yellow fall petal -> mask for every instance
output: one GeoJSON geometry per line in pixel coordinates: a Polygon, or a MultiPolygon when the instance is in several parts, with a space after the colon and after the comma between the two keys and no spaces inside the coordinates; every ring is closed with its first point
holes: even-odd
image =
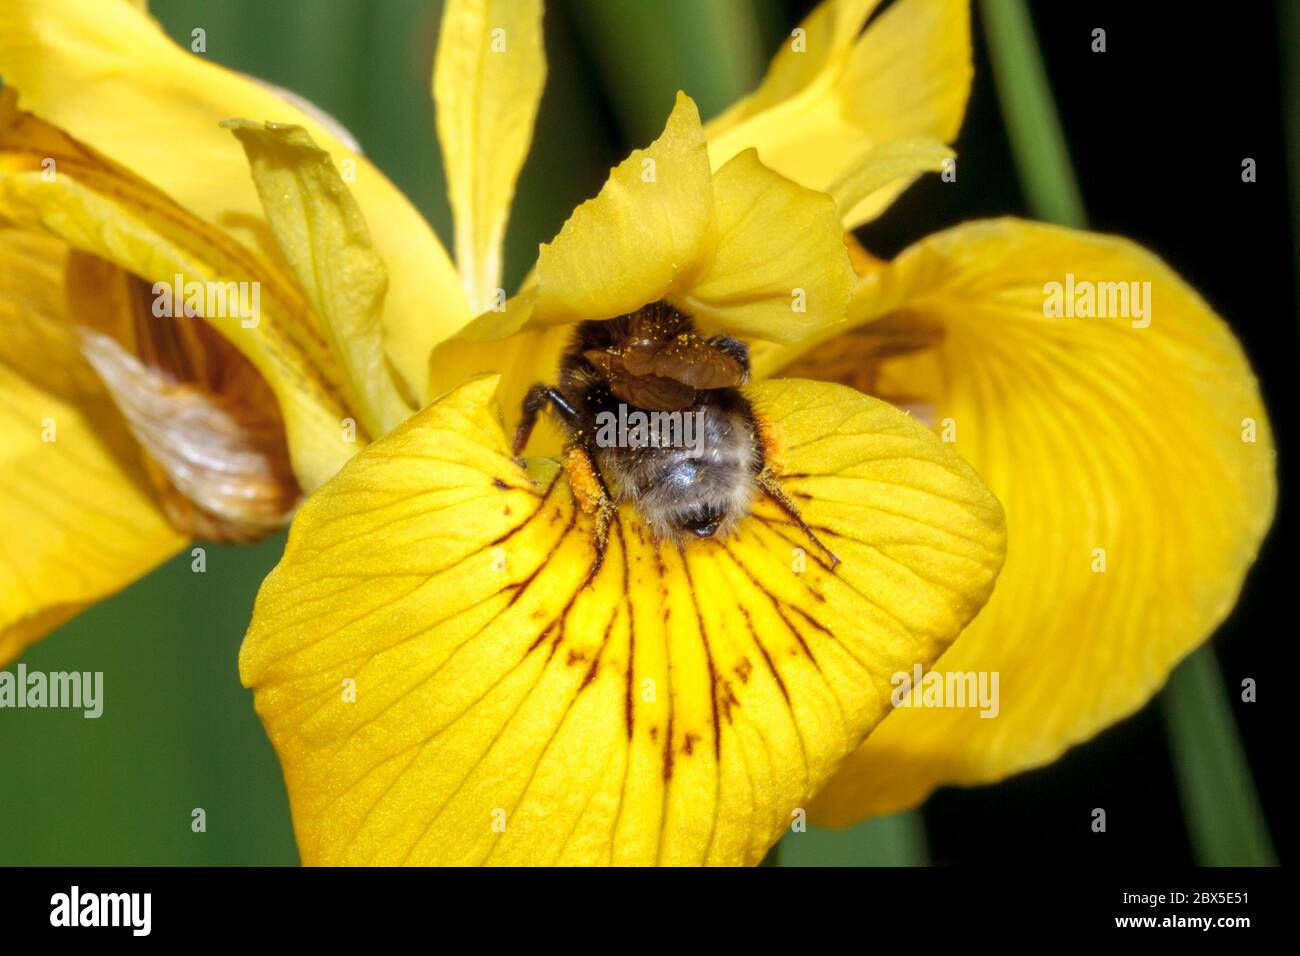
{"type": "Polygon", "coordinates": [[[0,215],[26,227],[48,231],[75,248],[93,254],[151,282],[171,285],[178,274],[187,282],[246,283],[257,289],[261,307],[256,315],[245,319],[227,309],[227,314],[204,317],[248,358],[275,392],[283,413],[295,472],[305,492],[329,478],[359,445],[345,434],[344,420],[350,416],[338,400],[338,375],[328,348],[320,339],[301,293],[263,260],[216,229],[182,209],[155,188],[40,119],[16,109],[16,90],[0,88],[0,215]],[[55,175],[47,180],[43,164],[53,160],[55,175]]]}
{"type": "Polygon", "coordinates": [[[303,128],[230,121],[226,123],[245,148],[256,185],[277,243],[309,301],[342,374],[342,387],[350,407],[357,410],[367,431],[374,436],[385,433],[409,416],[412,410],[398,393],[385,354],[381,316],[388,283],[387,267],[374,250],[366,221],[328,153],[318,148],[303,128]]]}
{"type": "MultiPolygon", "coordinates": [[[[933,405],[936,427],[975,468],[1007,509],[1007,567],[989,604],[937,666],[939,672],[998,672],[1001,708],[994,719],[970,709],[899,709],[858,750],[815,803],[815,818],[837,825],[916,804],[942,783],[985,783],[1046,762],[1139,708],[1158,690],[1175,664],[1210,635],[1232,607],[1272,516],[1276,497],[1275,454],[1267,416],[1250,366],[1227,326],[1197,294],[1153,254],[1122,239],[1006,219],[965,225],[922,241],[865,278],[849,312],[867,325],[822,347],[871,374],[875,393],[919,397],[933,405]],[[1072,289],[1076,315],[1045,316],[1056,290],[1072,289]],[[870,353],[884,335],[908,346],[877,362],[870,353]],[[1080,317],[1078,307],[1089,296],[1112,317],[1080,317]]],[[[811,362],[788,364],[788,355],[768,365],[776,374],[809,374],[811,362]]]]}
{"type": "Polygon", "coordinates": [[[383,316],[388,357],[407,382],[409,394],[423,399],[428,353],[434,342],[453,332],[471,317],[454,269],[432,230],[405,197],[365,158],[348,150],[325,125],[255,82],[175,46],[149,17],[126,3],[97,0],[5,0],[0,5],[0,77],[23,91],[25,106],[157,186],[181,206],[271,259],[277,254],[241,150],[219,123],[238,116],[302,126],[336,161],[356,168],[352,191],[367,220],[376,250],[391,272],[383,316]]]}
{"type": "Polygon", "coordinates": [[[764,167],[752,149],[733,158],[713,176],[718,251],[709,268],[676,302],[705,327],[721,328],[732,334],[787,343],[797,342],[817,329],[841,320],[855,279],[834,199],[807,189],[764,167]]]}
{"type": "MultiPolygon", "coordinates": [[[[960,127],[972,78],[969,0],[899,0],[857,34],[877,4],[866,0],[825,0],[784,43],[757,92],[707,126],[711,163],[717,168],[744,149],[756,147],[764,164],[807,187],[825,191],[851,174],[877,146],[899,138],[952,142],[960,127]]],[[[877,217],[918,175],[918,169],[901,169],[895,178],[841,209],[846,230],[877,217]]]]}
{"type": "Polygon", "coordinates": [[[458,271],[472,314],[489,309],[502,281],[502,245],[515,183],[528,150],[546,75],[541,0],[449,0],[444,9],[433,81],[437,124],[455,222],[455,249],[458,271]]]}
{"type": "Polygon", "coordinates": [[[554,240],[540,248],[537,266],[537,296],[531,320],[544,325],[613,318],[682,290],[707,267],[714,248],[712,178],[697,108],[691,99],[680,92],[662,135],[647,148],[636,150],[613,170],[598,195],[577,207],[554,240]]]}
{"type": "Polygon", "coordinates": [[[787,444],[785,486],[843,561],[833,574],[783,514],[764,502],[728,541],[694,541],[683,550],[656,545],[630,506],[616,520],[602,571],[584,588],[594,557],[591,518],[576,509],[564,473],[553,460],[534,460],[526,470],[510,456],[493,403],[493,377],[464,385],[364,451],[304,504],[293,524],[284,557],[260,590],[239,666],[284,767],[301,854],[306,863],[740,864],[757,862],[841,759],[888,710],[891,674],[933,660],[985,601],[1002,559],[1001,509],[964,464],[921,426],[886,405],[836,385],[791,381],[762,383],[750,395],[787,444]]]}
{"type": "Polygon", "coordinates": [[[119,590],[175,553],[186,541],[163,518],[138,460],[134,442],[95,375],[83,359],[63,307],[63,267],[68,248],[52,238],[0,226],[0,525],[8,531],[0,547],[0,665],[17,657],[25,647],[90,604],[119,590]]]}

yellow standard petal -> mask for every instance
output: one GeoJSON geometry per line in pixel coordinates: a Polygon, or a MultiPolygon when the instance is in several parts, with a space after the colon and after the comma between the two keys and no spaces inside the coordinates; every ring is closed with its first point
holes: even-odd
{"type": "Polygon", "coordinates": [[[966,465],[925,429],[887,405],[837,385],[793,381],[762,383],[750,396],[786,444],[784,486],[843,560],[833,574],[776,506],[760,503],[732,538],[675,548],[657,545],[629,505],[616,520],[602,569],[585,587],[594,559],[592,520],[576,507],[563,472],[553,460],[533,460],[526,469],[510,457],[494,404],[495,379],[482,377],[458,389],[364,451],[299,510],[282,560],[260,591],[239,666],[284,767],[302,857],[308,864],[740,864],[757,862],[841,760],[889,709],[891,675],[934,660],[986,600],[1002,558],[1002,511],[966,465]]]}
{"type": "MultiPolygon", "coordinates": [[[[873,0],[826,0],[785,40],[757,91],[706,127],[711,160],[716,169],[745,148],[757,148],[763,163],[805,186],[827,192],[854,172],[874,149],[895,139],[952,142],[960,127],[972,79],[969,0],[900,0],[862,29],[878,4],[873,0]]],[[[840,208],[849,230],[879,215],[927,165],[898,167],[892,178],[840,208]]]]}
{"type": "Polygon", "coordinates": [[[714,248],[712,177],[697,108],[690,98],[680,92],[661,136],[646,149],[637,150],[615,168],[597,196],[577,207],[554,241],[541,247],[536,271],[538,291],[531,321],[549,325],[611,318],[683,290],[708,267],[714,248]]]}
{"type": "Polygon", "coordinates": [[[0,665],[16,658],[23,648],[88,605],[119,590],[176,552],[186,540],[167,523],[154,499],[131,436],[94,373],[80,354],[78,341],[64,314],[62,287],[67,246],[50,237],[0,227],[0,526],[6,530],[0,545],[0,665]]]}
{"type": "Polygon", "coordinates": [[[998,674],[1000,697],[988,718],[974,708],[898,708],[845,766],[815,804],[816,818],[836,825],[916,804],[938,785],[984,783],[1042,764],[1142,706],[1160,688],[1175,663],[1209,636],[1232,607],[1275,511],[1275,452],[1265,409],[1249,364],[1227,326],[1202,299],[1159,259],[1129,241],[1046,225],[1000,220],[966,225],[926,239],[865,279],[850,311],[864,325],[809,352],[801,362],[768,362],[777,374],[811,374],[831,360],[855,371],[846,379],[894,400],[928,409],[936,430],[977,470],[1007,509],[1007,564],[990,603],[935,669],[946,674],[998,674]]]}
{"type": "Polygon", "coordinates": [[[357,410],[368,433],[382,435],[410,415],[412,408],[400,397],[385,354],[381,319],[388,278],[386,267],[373,248],[365,218],[330,157],[301,127],[231,121],[226,124],[245,148],[257,188],[279,248],[290,265],[319,322],[321,330],[342,373],[343,391],[350,407],[357,410]]]}
{"type": "MultiPolygon", "coordinates": [[[[502,400],[512,417],[527,387],[553,376],[573,323],[614,317],[663,298],[697,319],[705,330],[779,342],[800,341],[841,320],[855,278],[834,198],[801,186],[765,167],[750,149],[711,175],[704,157],[697,113],[690,99],[681,95],[661,137],[617,166],[597,197],[578,208],[552,244],[542,247],[536,280],[499,311],[487,311],[433,350],[429,380],[442,392],[476,374],[494,370],[503,373],[502,400]]],[[[533,450],[557,450],[544,428],[533,450]]]]}
{"type": "Polygon", "coordinates": [[[752,149],[736,156],[715,174],[713,182],[716,212],[717,252],[707,272],[674,301],[706,327],[716,327],[735,335],[791,343],[803,339],[816,330],[841,320],[855,279],[835,202],[830,196],[804,188],[765,167],[752,149]]]}
{"type": "Polygon", "coordinates": [[[528,150],[545,79],[541,0],[449,0],[444,9],[433,81],[437,124],[455,222],[455,255],[462,286],[474,315],[491,307],[501,285],[502,245],[516,180],[528,150]]]}
{"type": "Polygon", "coordinates": [[[5,0],[0,5],[0,76],[23,91],[25,106],[158,187],[182,207],[270,259],[277,252],[243,154],[220,121],[236,116],[302,126],[339,165],[356,174],[348,183],[367,220],[375,249],[391,273],[383,315],[389,359],[406,381],[410,395],[423,399],[428,355],[433,343],[459,328],[471,317],[450,259],[421,215],[374,165],[345,146],[325,125],[262,85],[175,46],[152,20],[127,3],[98,0],[5,0]]]}

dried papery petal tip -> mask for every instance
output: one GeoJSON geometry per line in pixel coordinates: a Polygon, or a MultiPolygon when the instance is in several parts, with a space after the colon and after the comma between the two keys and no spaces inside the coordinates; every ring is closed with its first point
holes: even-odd
{"type": "Polygon", "coordinates": [[[82,328],[82,352],[100,376],[146,456],[147,466],[169,520],[185,534],[220,541],[255,541],[285,526],[301,495],[289,461],[283,425],[269,387],[240,354],[209,330],[202,337],[208,349],[202,359],[211,366],[225,364],[208,382],[176,380],[158,366],[147,366],[108,335],[82,328]]]}

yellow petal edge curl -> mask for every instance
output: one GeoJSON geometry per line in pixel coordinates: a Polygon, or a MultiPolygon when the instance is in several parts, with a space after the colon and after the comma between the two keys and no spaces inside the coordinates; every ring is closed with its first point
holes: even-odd
{"type": "Polygon", "coordinates": [[[764,501],[727,541],[696,541],[681,551],[654,543],[630,506],[622,508],[601,572],[584,588],[593,559],[591,520],[575,507],[562,469],[550,458],[522,464],[510,457],[495,404],[496,376],[473,379],[368,448],[306,502],[292,525],[284,558],[262,586],[240,658],[241,673],[283,763],[302,859],[309,864],[749,864],[757,862],[813,794],[890,707],[891,675],[934,660],[986,601],[1003,558],[1002,508],[961,460],[921,426],[889,406],[838,385],[800,381],[762,382],[748,394],[785,441],[785,487],[843,562],[834,574],[784,515],[764,501]]]}

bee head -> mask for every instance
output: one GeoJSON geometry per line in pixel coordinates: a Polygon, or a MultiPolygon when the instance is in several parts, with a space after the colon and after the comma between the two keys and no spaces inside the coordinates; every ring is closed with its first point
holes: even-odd
{"type": "Polygon", "coordinates": [[[728,462],[679,458],[657,474],[649,491],[639,497],[638,503],[656,535],[667,540],[702,539],[726,535],[747,514],[751,484],[748,474],[728,462]]]}
{"type": "Polygon", "coordinates": [[[723,518],[722,509],[711,505],[698,505],[691,508],[680,516],[680,526],[682,530],[701,538],[711,537],[717,530],[723,518]]]}

